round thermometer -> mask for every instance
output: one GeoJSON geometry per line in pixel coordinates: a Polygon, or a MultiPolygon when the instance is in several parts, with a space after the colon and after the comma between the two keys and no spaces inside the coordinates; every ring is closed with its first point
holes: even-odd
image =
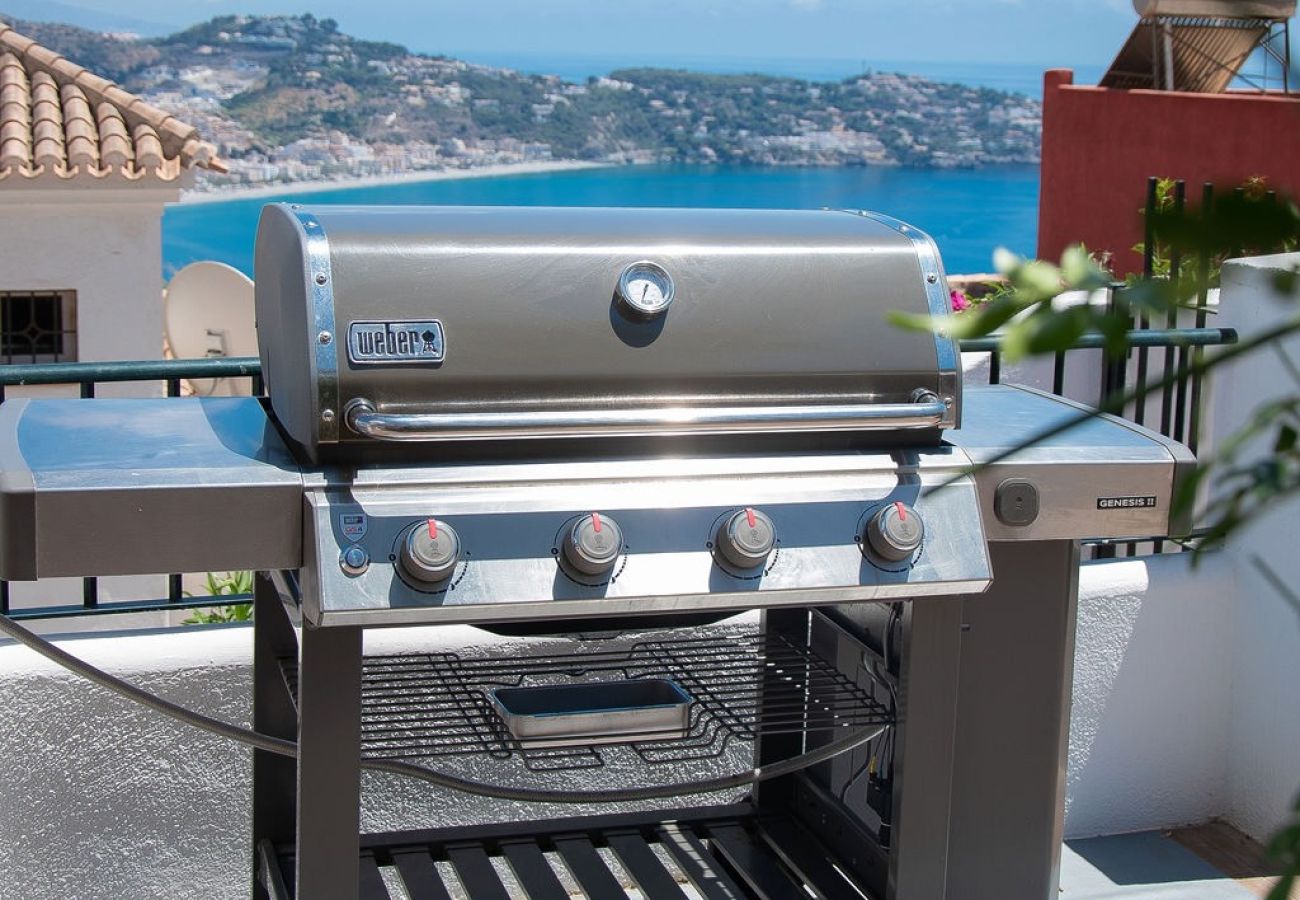
{"type": "Polygon", "coordinates": [[[676,288],[671,277],[664,268],[653,262],[642,261],[633,263],[626,267],[620,275],[617,288],[617,296],[625,311],[638,318],[649,319],[663,314],[673,302],[676,288]]]}

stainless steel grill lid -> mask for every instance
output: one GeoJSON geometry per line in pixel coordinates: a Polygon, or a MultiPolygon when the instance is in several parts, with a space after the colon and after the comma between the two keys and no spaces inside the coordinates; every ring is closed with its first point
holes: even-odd
{"type": "Polygon", "coordinates": [[[947,313],[948,294],[935,246],[924,234],[885,217],[846,211],[796,211],[461,207],[299,207],[279,204],[263,211],[256,243],[256,304],[262,362],[273,409],[291,439],[314,461],[327,445],[363,447],[377,442],[680,434],[929,429],[931,435],[958,422],[960,380],[953,342],[895,328],[885,319],[889,310],[947,313]]]}

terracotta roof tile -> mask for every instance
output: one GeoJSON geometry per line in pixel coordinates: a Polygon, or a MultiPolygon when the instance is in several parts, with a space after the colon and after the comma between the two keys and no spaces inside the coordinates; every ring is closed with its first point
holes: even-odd
{"type": "Polygon", "coordinates": [[[63,105],[64,128],[66,137],[66,167],[98,173],[99,168],[99,147],[98,130],[83,91],[74,85],[64,85],[60,92],[63,105]]]}
{"type": "Polygon", "coordinates": [[[122,169],[129,169],[134,160],[133,146],[120,110],[111,104],[104,101],[96,107],[99,135],[101,163],[105,166],[122,169]]]}
{"type": "Polygon", "coordinates": [[[58,88],[52,77],[48,73],[38,72],[31,78],[31,95],[32,135],[33,139],[32,160],[36,167],[52,169],[62,165],[66,159],[66,145],[64,127],[58,88]]]}
{"type": "Polygon", "coordinates": [[[62,182],[75,178],[175,181],[187,169],[198,167],[225,171],[214,146],[202,140],[196,129],[111,82],[79,66],[0,22],[0,187],[14,180],[56,179],[62,182]]]}

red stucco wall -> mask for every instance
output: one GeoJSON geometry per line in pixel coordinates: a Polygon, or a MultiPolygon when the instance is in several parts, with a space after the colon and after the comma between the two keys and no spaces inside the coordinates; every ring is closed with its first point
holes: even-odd
{"type": "Polygon", "coordinates": [[[1038,256],[1055,261],[1067,245],[1082,242],[1093,250],[1113,252],[1116,271],[1121,274],[1141,268],[1141,258],[1129,249],[1142,239],[1141,209],[1150,175],[1186,179],[1189,199],[1199,202],[1202,182],[1211,181],[1227,190],[1254,176],[1265,176],[1272,187],[1300,198],[1300,97],[1243,93],[1193,94],[1140,90],[1126,91],[1074,85],[1071,70],[1049,70],[1045,76],[1041,189],[1039,213],[1038,256]]]}

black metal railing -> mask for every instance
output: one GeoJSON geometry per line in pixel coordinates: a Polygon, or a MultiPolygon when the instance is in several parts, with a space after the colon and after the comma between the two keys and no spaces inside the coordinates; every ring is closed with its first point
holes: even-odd
{"type": "MultiPolygon", "coordinates": [[[[161,382],[168,397],[182,396],[182,382],[195,379],[251,378],[255,396],[262,393],[260,361],[254,357],[241,358],[46,364],[0,366],[0,402],[9,387],[60,385],[76,387],[81,397],[94,397],[99,384],[161,382]]],[[[0,611],[17,619],[48,619],[91,614],[97,615],[222,607],[251,602],[248,594],[188,597],[184,592],[181,573],[167,575],[167,597],[151,600],[101,602],[97,577],[84,577],[82,603],[21,608],[11,606],[8,582],[0,581],[0,611]]],[[[1138,329],[1128,335],[1135,349],[1163,348],[1184,353],[1202,347],[1235,342],[1237,336],[1229,329],[1202,328],[1138,329]]],[[[963,352],[989,352],[997,359],[997,338],[991,337],[962,342],[963,352]]],[[[1073,348],[1079,350],[1096,350],[1105,345],[1100,335],[1083,335],[1073,348]]],[[[1065,385],[1058,381],[1057,392],[1061,393],[1065,385]]],[[[1199,390],[1191,394],[1199,398],[1199,390]]]]}
{"type": "MultiPolygon", "coordinates": [[[[0,365],[0,402],[4,401],[9,388],[28,386],[76,386],[81,398],[94,398],[98,384],[161,382],[167,397],[182,397],[182,382],[197,379],[251,378],[253,394],[259,395],[263,392],[260,360],[254,357],[183,360],[125,361],[0,365]]],[[[93,614],[114,614],[212,608],[251,603],[252,594],[189,597],[185,594],[182,573],[167,574],[167,596],[163,598],[102,603],[99,596],[99,578],[90,575],[82,579],[82,602],[78,604],[45,605],[27,608],[14,608],[11,602],[9,581],[0,580],[0,612],[17,619],[52,619],[93,614]]]]}
{"type": "MultiPolygon", "coordinates": [[[[1196,288],[1188,306],[1169,310],[1160,321],[1153,321],[1144,310],[1130,323],[1129,350],[1123,357],[1106,361],[1101,366],[1099,385],[1066,385],[1065,353],[1055,354],[1051,391],[1059,395],[1084,394],[1095,388],[1094,397],[1100,402],[1123,396],[1131,383],[1132,401],[1125,406],[1125,415],[1133,421],[1187,445],[1195,453],[1201,448],[1205,381],[1201,364],[1206,347],[1236,342],[1236,334],[1231,329],[1207,328],[1210,294],[1218,280],[1217,267],[1224,259],[1241,256],[1245,250],[1237,245],[1216,258],[1207,247],[1187,258],[1174,246],[1161,246],[1155,227],[1161,213],[1177,218],[1190,212],[1185,180],[1165,181],[1152,176],[1146,183],[1141,279],[1191,282],[1196,288]]],[[[1127,557],[1166,550],[1167,538],[1156,537],[1143,541],[1090,541],[1092,558],[1115,556],[1121,547],[1127,557]]],[[[1209,182],[1202,184],[1198,209],[1204,222],[1212,221],[1210,214],[1222,193],[1209,182]]],[[[990,338],[978,346],[963,344],[963,349],[991,351],[990,383],[998,383],[1002,377],[1002,361],[990,338]]],[[[1112,310],[1129,283],[1112,283],[1108,301],[1112,310]]],[[[1101,336],[1079,342],[1072,350],[1104,347],[1101,336]]],[[[1264,203],[1278,202],[1275,192],[1254,185],[1264,203]]],[[[1279,252],[1285,247],[1250,248],[1249,253],[1279,252]]],[[[1230,193],[1239,200],[1247,190],[1239,186],[1230,193]]],[[[1174,542],[1175,549],[1188,549],[1187,542],[1174,542]]]]}
{"type": "MultiPolygon", "coordinates": [[[[1101,335],[1085,334],[1067,351],[1054,355],[1051,391],[1059,395],[1094,393],[1098,400],[1121,396],[1131,380],[1136,398],[1125,410],[1130,419],[1187,445],[1195,452],[1200,443],[1205,384],[1197,364],[1206,347],[1235,343],[1238,335],[1231,329],[1207,327],[1207,304],[1215,262],[1207,253],[1186,260],[1174,251],[1163,255],[1153,228],[1159,211],[1183,212],[1187,204],[1185,182],[1173,182],[1169,192],[1161,192],[1159,179],[1150,178],[1147,185],[1142,277],[1175,279],[1191,270],[1198,286],[1196,304],[1181,316],[1176,310],[1155,323],[1144,313],[1138,315],[1128,334],[1129,348],[1125,357],[1101,361],[1099,385],[1067,385],[1066,353],[1104,350],[1105,340],[1101,335]]],[[[181,396],[182,382],[203,379],[250,378],[254,395],[262,394],[260,361],[255,357],[157,361],[0,365],[0,403],[11,386],[73,385],[82,397],[94,397],[99,384],[161,382],[168,397],[181,396]]],[[[0,580],[0,610],[16,618],[44,618],[229,606],[249,602],[249,595],[185,597],[181,574],[167,575],[167,597],[154,600],[100,602],[98,579],[84,578],[82,603],[17,609],[10,606],[9,584],[0,580]]],[[[1140,542],[1090,541],[1089,557],[1113,557],[1121,546],[1128,557],[1143,552],[1163,552],[1168,537],[1156,536],[1140,542]]],[[[962,351],[989,353],[989,383],[1000,383],[1004,371],[997,336],[963,341],[962,351]]],[[[1207,182],[1200,193],[1203,211],[1215,203],[1215,188],[1207,182]]],[[[1113,309],[1126,284],[1115,282],[1107,298],[1113,309]]]]}

